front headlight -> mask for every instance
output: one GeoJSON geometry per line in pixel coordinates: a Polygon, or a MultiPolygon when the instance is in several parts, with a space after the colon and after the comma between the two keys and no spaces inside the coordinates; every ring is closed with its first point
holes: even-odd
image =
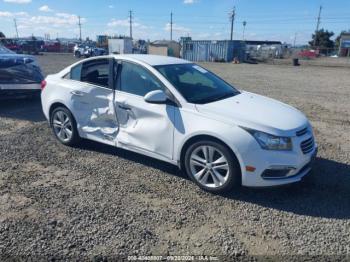
{"type": "Polygon", "coordinates": [[[292,142],[290,137],[280,137],[265,133],[260,131],[249,129],[244,129],[247,131],[254,137],[261,147],[262,148],[266,150],[279,150],[288,151],[292,150],[292,142]]]}

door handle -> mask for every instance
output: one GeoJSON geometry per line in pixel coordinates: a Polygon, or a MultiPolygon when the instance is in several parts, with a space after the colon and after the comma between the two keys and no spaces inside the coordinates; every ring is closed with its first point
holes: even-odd
{"type": "Polygon", "coordinates": [[[131,108],[124,105],[118,105],[119,108],[125,110],[131,110],[131,108]]]}
{"type": "Polygon", "coordinates": [[[72,95],[79,96],[84,96],[84,93],[80,91],[72,91],[70,92],[72,95]]]}

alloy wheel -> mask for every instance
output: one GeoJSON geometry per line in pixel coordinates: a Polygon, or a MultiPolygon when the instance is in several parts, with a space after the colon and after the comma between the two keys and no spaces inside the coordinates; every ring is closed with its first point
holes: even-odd
{"type": "Polygon", "coordinates": [[[202,145],[193,150],[190,157],[190,170],[194,178],[202,185],[206,187],[212,188],[216,188],[220,187],[225,184],[229,177],[230,168],[227,160],[224,154],[217,148],[213,146],[207,145],[202,145]]]}
{"type": "Polygon", "coordinates": [[[71,120],[68,115],[64,112],[62,111],[58,111],[54,113],[53,118],[53,123],[52,121],[54,131],[56,135],[61,141],[66,142],[71,140],[73,133],[73,128],[71,120]]]}

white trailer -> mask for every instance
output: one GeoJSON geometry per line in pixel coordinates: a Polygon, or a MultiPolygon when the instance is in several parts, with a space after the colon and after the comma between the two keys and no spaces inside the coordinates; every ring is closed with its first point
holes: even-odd
{"type": "Polygon", "coordinates": [[[109,54],[131,54],[132,52],[133,46],[132,39],[126,38],[124,39],[108,39],[108,44],[109,54]]]}

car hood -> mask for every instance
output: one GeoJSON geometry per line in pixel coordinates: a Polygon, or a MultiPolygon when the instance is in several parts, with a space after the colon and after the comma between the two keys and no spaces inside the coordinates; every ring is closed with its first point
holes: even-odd
{"type": "Polygon", "coordinates": [[[265,132],[276,135],[285,136],[291,136],[295,135],[295,131],[300,129],[308,125],[308,121],[304,114],[292,107],[276,100],[259,95],[248,92],[242,92],[242,93],[233,97],[210,103],[201,105],[197,104],[196,107],[199,112],[207,116],[232,124],[265,132]]]}

